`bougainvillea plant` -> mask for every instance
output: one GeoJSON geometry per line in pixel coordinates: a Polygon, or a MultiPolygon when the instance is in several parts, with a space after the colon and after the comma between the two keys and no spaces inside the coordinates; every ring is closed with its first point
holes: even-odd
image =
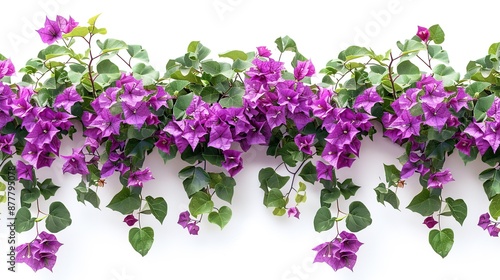
{"type": "Polygon", "coordinates": [[[209,56],[212,52],[198,41],[190,42],[186,53],[168,61],[164,72],[156,71],[149,63],[148,53],[141,45],[131,45],[117,39],[105,38],[106,28],[98,27],[96,15],[83,24],[70,17],[56,16],[37,31],[46,47],[17,71],[11,60],[0,55],[0,144],[1,176],[7,183],[10,170],[16,170],[17,178],[22,185],[15,226],[16,232],[34,235],[33,240],[17,247],[16,262],[27,264],[35,271],[45,268],[52,270],[62,243],[54,235],[72,224],[70,212],[63,202],[57,200],[58,186],[49,178],[40,178],[36,172],[51,166],[56,159],[63,161],[61,172],[81,176],[81,182],[74,188],[78,201],[98,208],[101,202],[96,190],[103,187],[111,176],[118,175],[121,187],[105,207],[123,214],[123,222],[130,226],[129,240],[134,250],[144,257],[154,243],[154,227],[141,223],[141,215],[152,215],[162,224],[167,214],[167,198],[149,196],[144,183],[155,179],[145,160],[152,153],[158,153],[165,163],[179,156],[187,165],[177,171],[180,181],[189,200],[188,209],[178,214],[178,222],[190,235],[198,235],[204,220],[224,228],[232,218],[231,204],[238,174],[244,166],[243,155],[256,145],[266,147],[266,155],[280,160],[280,165],[262,168],[257,175],[263,194],[263,204],[271,209],[274,215],[299,219],[301,204],[306,202],[308,184],[321,187],[319,207],[312,222],[316,232],[331,231],[332,240],[311,248],[318,253],[313,262],[325,262],[335,270],[354,267],[362,244],[355,234],[372,224],[370,212],[363,202],[356,199],[356,178],[337,178],[336,170],[350,167],[359,156],[363,140],[378,133],[405,151],[399,158],[400,166],[384,164],[385,180],[375,187],[375,200],[400,208],[397,192],[411,176],[418,176],[422,188],[405,208],[422,215],[422,222],[429,228],[429,243],[436,253],[445,258],[454,244],[454,230],[441,227],[441,219],[451,218],[462,224],[467,216],[467,205],[464,199],[446,196],[446,184],[454,180],[452,171],[443,167],[447,157],[456,151],[466,164],[477,159],[491,166],[478,175],[490,204],[478,218],[478,225],[492,236],[499,235],[500,197],[500,151],[500,100],[498,96],[500,43],[492,44],[486,56],[470,62],[463,77],[450,66],[447,53],[441,46],[445,37],[439,25],[418,28],[411,38],[397,43],[397,49],[378,54],[363,46],[350,46],[319,70],[299,52],[295,41],[287,36],[276,39],[276,47],[257,46],[254,51],[233,50],[218,54],[217,60],[209,56]],[[69,153],[60,147],[69,141],[73,144],[69,153]],[[48,201],[48,209],[42,209],[41,199],[48,201]],[[86,140],[77,145],[74,137],[86,140]],[[289,62],[282,61],[282,57],[291,57],[289,62]]]}

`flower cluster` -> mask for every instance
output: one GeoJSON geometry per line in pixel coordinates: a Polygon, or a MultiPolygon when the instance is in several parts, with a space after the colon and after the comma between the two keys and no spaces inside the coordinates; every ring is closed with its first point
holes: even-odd
{"type": "Polygon", "coordinates": [[[445,185],[454,181],[451,170],[444,168],[447,157],[456,150],[466,163],[477,158],[491,166],[479,175],[490,204],[490,212],[481,215],[478,225],[492,236],[498,236],[500,211],[499,165],[500,161],[500,100],[497,96],[500,44],[492,44],[488,56],[470,63],[464,79],[448,65],[448,55],[440,45],[444,40],[444,33],[437,24],[428,28],[419,26],[413,37],[397,44],[398,50],[379,54],[361,46],[350,46],[318,71],[311,61],[300,53],[295,42],[287,36],[275,40],[278,53],[263,45],[250,52],[235,50],[220,54],[221,62],[209,58],[210,50],[197,41],[191,42],[185,55],[168,61],[163,76],[150,65],[147,52],[139,45],[130,45],[118,39],[95,40],[96,36],[106,35],[106,29],[96,27],[97,16],[89,19],[86,27],[70,17],[57,16],[54,21],[46,17],[45,26],[37,30],[42,41],[49,45],[17,72],[11,60],[0,55],[0,176],[7,182],[6,170],[14,168],[22,185],[21,206],[16,216],[16,232],[26,232],[36,228],[36,239],[17,247],[17,261],[25,263],[35,271],[46,268],[52,271],[60,244],[53,234],[38,230],[43,220],[48,231],[56,233],[72,224],[70,212],[61,201],[52,201],[47,212],[39,201],[54,199],[59,188],[51,178],[40,180],[37,170],[53,167],[56,160],[62,160],[62,173],[82,177],[75,189],[78,201],[100,207],[97,188],[105,188],[108,179],[117,176],[122,187],[106,206],[124,215],[123,222],[129,227],[129,241],[135,251],[145,256],[154,242],[154,229],[141,223],[141,215],[151,215],[162,224],[168,211],[166,198],[146,195],[155,176],[145,163],[148,155],[157,151],[165,163],[178,156],[188,165],[177,172],[188,199],[188,210],[180,213],[177,223],[193,235],[198,235],[203,220],[224,228],[232,218],[231,207],[232,201],[237,176],[243,168],[243,156],[257,145],[266,147],[266,154],[280,160],[277,166],[262,168],[258,175],[264,205],[273,209],[273,215],[300,218],[300,204],[307,201],[307,183],[319,186],[319,206],[313,221],[316,232],[333,231],[334,240],[317,245],[315,262],[325,262],[335,270],[346,268],[353,270],[361,244],[355,234],[372,224],[371,213],[362,201],[352,199],[360,187],[350,178],[339,180],[336,170],[351,167],[359,156],[365,137],[372,139],[380,126],[384,138],[405,149],[399,160],[401,167],[384,164],[385,180],[375,188],[378,202],[400,208],[397,192],[413,174],[418,174],[422,188],[406,208],[423,216],[432,249],[444,258],[454,243],[452,228],[442,228],[441,220],[451,217],[462,225],[467,216],[467,205],[463,199],[447,197],[445,185]],[[282,59],[285,52],[292,52],[291,70],[282,59]],[[74,141],[76,135],[84,140],[66,149],[64,140],[74,141]],[[16,73],[22,74],[21,82],[12,81],[16,73]],[[421,63],[431,72],[420,70],[421,63]]]}
{"type": "Polygon", "coordinates": [[[489,213],[485,213],[481,215],[480,214],[478,225],[480,227],[484,230],[488,230],[489,235],[493,237],[498,237],[500,232],[499,222],[498,222],[491,220],[491,217],[489,213]]]}
{"type": "Polygon", "coordinates": [[[51,271],[52,271],[57,259],[56,254],[62,244],[58,241],[55,235],[42,231],[34,240],[28,243],[23,244],[19,245],[16,249],[16,263],[24,263],[31,267],[35,272],[41,269],[46,268],[51,271]]]}
{"type": "Polygon", "coordinates": [[[358,240],[355,234],[344,231],[342,231],[337,238],[332,241],[323,243],[312,249],[318,252],[313,262],[323,262],[327,264],[332,267],[336,271],[342,268],[347,268],[353,270],[354,265],[356,264],[357,258],[356,254],[360,247],[363,243],[358,240]]]}

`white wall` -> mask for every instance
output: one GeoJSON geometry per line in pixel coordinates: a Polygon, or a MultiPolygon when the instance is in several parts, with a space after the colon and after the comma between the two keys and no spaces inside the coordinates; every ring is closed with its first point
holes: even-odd
{"type": "MultiPolygon", "coordinates": [[[[477,226],[478,216],[487,211],[487,200],[477,176],[486,166],[476,163],[464,166],[456,154],[447,163],[456,180],[446,186],[445,195],[465,199],[469,207],[469,215],[462,227],[448,218],[444,225],[455,230],[455,245],[447,258],[443,259],[433,252],[427,240],[428,230],[422,223],[422,217],[403,208],[420,189],[416,179],[410,180],[408,186],[400,191],[401,212],[377,203],[373,189],[384,178],[382,163],[393,164],[402,151],[387,140],[377,137],[374,142],[364,140],[359,159],[351,169],[338,172],[341,179],[356,175],[355,183],[362,186],[357,198],[365,201],[372,214],[373,224],[356,235],[364,244],[360,250],[354,272],[346,270],[335,272],[325,264],[311,264],[315,253],[310,249],[332,237],[329,233],[319,234],[314,231],[312,221],[318,205],[319,186],[309,188],[308,201],[301,209],[301,220],[276,217],[262,205],[262,192],[258,187],[257,174],[261,167],[275,166],[275,161],[264,156],[263,148],[255,148],[245,158],[245,169],[236,176],[237,186],[233,203],[233,219],[224,230],[206,222],[202,224],[199,236],[190,236],[176,223],[179,212],[186,210],[188,202],[176,173],[184,165],[179,159],[165,165],[156,156],[148,160],[156,180],[145,183],[144,192],[153,196],[164,195],[169,205],[169,213],[163,225],[151,219],[148,223],[155,228],[155,243],[147,256],[141,257],[128,244],[128,228],[122,221],[123,215],[104,207],[120,187],[115,177],[101,192],[101,211],[77,202],[74,190],[79,178],[60,174],[62,163],[56,162],[51,170],[40,173],[63,187],[56,196],[65,202],[72,214],[73,224],[56,236],[63,244],[58,253],[58,260],[53,273],[45,270],[34,273],[26,265],[18,264],[16,274],[8,273],[5,258],[7,244],[4,220],[0,232],[0,279],[73,279],[133,280],[144,279],[260,279],[405,279],[453,280],[488,278],[497,274],[500,240],[493,238],[477,226]]],[[[409,38],[415,34],[418,25],[427,26],[439,23],[446,33],[444,48],[448,50],[452,66],[463,74],[467,61],[485,55],[490,43],[500,40],[495,33],[497,22],[494,12],[500,8],[499,2],[478,0],[467,6],[455,2],[387,0],[365,1],[282,1],[206,0],[176,1],[111,1],[27,0],[2,3],[0,53],[12,59],[18,69],[30,57],[34,57],[44,45],[33,30],[41,27],[45,16],[69,15],[82,22],[101,12],[98,24],[108,29],[108,37],[121,39],[131,44],[141,44],[148,50],[153,64],[162,71],[167,59],[183,55],[190,40],[199,40],[216,54],[233,49],[252,51],[256,46],[265,45],[274,50],[274,39],[287,34],[296,41],[301,52],[312,59],[318,70],[343,48],[352,44],[361,44],[382,53],[395,46],[395,41],[409,38]]],[[[18,236],[18,244],[32,238],[29,232],[18,236]]]]}

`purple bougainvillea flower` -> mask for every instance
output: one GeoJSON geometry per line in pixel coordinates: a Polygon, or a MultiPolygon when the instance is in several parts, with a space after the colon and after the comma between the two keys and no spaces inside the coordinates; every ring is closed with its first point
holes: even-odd
{"type": "Polygon", "coordinates": [[[63,156],[60,157],[66,160],[62,167],[63,173],[78,174],[84,175],[89,174],[89,170],[88,169],[87,164],[85,161],[85,156],[83,153],[81,148],[78,149],[74,148],[72,150],[72,154],[68,156],[61,155],[63,156]]]}
{"type": "Polygon", "coordinates": [[[446,103],[436,103],[434,107],[426,103],[422,103],[422,109],[424,113],[425,120],[424,123],[432,127],[433,127],[439,131],[441,131],[444,126],[451,115],[451,114],[446,105],[446,103]]]}
{"type": "Polygon", "coordinates": [[[266,118],[268,122],[271,129],[273,129],[286,123],[286,115],[285,108],[287,107],[281,106],[269,106],[267,109],[266,114],[266,118]]]}
{"type": "Polygon", "coordinates": [[[1,79],[6,76],[12,76],[15,72],[15,68],[11,60],[9,59],[4,60],[0,61],[0,79],[1,79]]]}
{"type": "Polygon", "coordinates": [[[398,135],[400,139],[407,139],[413,136],[419,136],[420,132],[420,127],[422,122],[421,120],[421,116],[412,116],[409,110],[405,110],[394,120],[390,126],[392,128],[398,129],[400,131],[398,135]]]}
{"type": "Polygon", "coordinates": [[[241,151],[233,150],[224,150],[223,153],[224,157],[224,161],[222,163],[222,167],[226,169],[232,178],[233,177],[238,173],[238,172],[242,170],[243,166],[243,161],[241,157],[242,152],[241,151]]]}
{"type": "Polygon", "coordinates": [[[352,233],[346,231],[342,231],[339,235],[341,239],[340,246],[340,250],[345,251],[349,251],[353,253],[356,253],[359,249],[363,243],[358,240],[356,235],[352,233]]]}
{"type": "Polygon", "coordinates": [[[69,19],[67,19],[63,17],[58,15],[56,18],[56,21],[59,26],[60,30],[64,33],[68,33],[72,31],[74,28],[78,26],[78,22],[76,22],[70,15],[69,19]]]}
{"type": "Polygon", "coordinates": [[[289,208],[287,212],[288,216],[289,217],[293,216],[294,217],[298,219],[299,219],[300,213],[299,209],[296,207],[293,207],[289,208]]]}
{"type": "Polygon", "coordinates": [[[167,101],[173,98],[172,97],[172,96],[167,93],[163,87],[159,86],[157,86],[157,90],[155,95],[152,95],[148,102],[154,110],[158,110],[162,107],[166,107],[167,105],[167,101]]]}
{"type": "Polygon", "coordinates": [[[297,81],[299,81],[306,77],[310,77],[315,74],[315,68],[310,59],[306,61],[297,61],[297,65],[294,69],[294,76],[297,81]]]}
{"type": "Polygon", "coordinates": [[[62,93],[57,96],[54,102],[54,107],[57,108],[63,108],[66,112],[71,113],[71,108],[75,103],[84,101],[83,100],[83,99],[78,92],[77,92],[75,87],[70,87],[65,89],[62,93]]]}
{"type": "Polygon", "coordinates": [[[11,155],[13,152],[12,148],[14,143],[14,134],[2,134],[4,135],[0,135],[0,151],[4,152],[3,153],[11,155]]]}
{"type": "Polygon", "coordinates": [[[443,188],[443,185],[454,180],[451,173],[447,168],[446,170],[434,173],[431,174],[428,180],[428,188],[443,188]]]}
{"type": "Polygon", "coordinates": [[[432,217],[434,216],[429,216],[424,219],[423,224],[425,224],[429,229],[434,227],[438,222],[432,217]]]}
{"type": "Polygon", "coordinates": [[[145,169],[136,171],[131,173],[129,176],[128,181],[128,185],[130,186],[143,187],[143,183],[154,179],[152,173],[149,168],[145,168],[145,169]]]}
{"type": "Polygon", "coordinates": [[[179,214],[179,218],[177,223],[183,227],[184,228],[186,228],[188,224],[191,220],[189,211],[184,211],[179,214]]]}
{"type": "Polygon", "coordinates": [[[460,111],[460,109],[464,108],[468,109],[469,107],[469,102],[472,101],[472,97],[468,94],[466,92],[464,88],[460,87],[457,88],[457,93],[449,102],[450,107],[456,112],[460,111]]]}
{"type": "Polygon", "coordinates": [[[318,252],[315,258],[314,262],[324,262],[329,265],[336,271],[342,268],[346,267],[352,270],[356,262],[357,258],[356,254],[349,250],[341,250],[340,239],[335,239],[335,241],[323,243],[312,249],[318,252]]]}
{"type": "Polygon", "coordinates": [[[314,141],[314,134],[310,134],[306,135],[297,134],[294,138],[294,141],[297,146],[299,149],[301,151],[306,154],[310,155],[314,154],[313,153],[311,149],[312,146],[314,141]]]}
{"type": "Polygon", "coordinates": [[[170,154],[170,147],[172,143],[172,138],[165,135],[165,133],[161,133],[155,145],[157,148],[167,154],[170,154]]]}
{"type": "Polygon", "coordinates": [[[226,150],[230,149],[233,139],[232,134],[230,128],[227,124],[223,123],[219,125],[214,127],[212,127],[210,134],[208,145],[208,146],[216,148],[222,150],[226,150]]]}
{"type": "Polygon", "coordinates": [[[24,179],[29,181],[33,180],[33,170],[34,170],[32,165],[24,163],[23,161],[19,160],[16,164],[16,168],[18,179],[24,179]]]}
{"type": "Polygon", "coordinates": [[[16,247],[16,263],[24,263],[31,267],[35,272],[43,268],[44,266],[36,256],[39,257],[40,242],[37,238],[31,242],[22,244],[16,247]]]}
{"type": "Polygon", "coordinates": [[[119,115],[112,115],[110,111],[106,109],[102,109],[94,120],[87,126],[90,128],[98,128],[101,132],[100,137],[108,137],[112,135],[120,135],[120,125],[122,121],[119,115]]]}
{"type": "Polygon", "coordinates": [[[478,225],[479,226],[484,230],[488,229],[487,228],[491,223],[491,221],[489,213],[485,213],[481,215],[480,214],[478,225]]]}
{"type": "Polygon", "coordinates": [[[352,271],[354,266],[356,263],[357,259],[357,255],[354,253],[350,251],[339,251],[337,257],[332,259],[330,266],[336,271],[339,269],[346,267],[352,271]]]}
{"type": "Polygon", "coordinates": [[[362,94],[358,95],[358,96],[355,101],[353,108],[358,110],[362,108],[363,109],[368,113],[371,113],[371,110],[374,105],[383,101],[383,100],[380,96],[376,90],[376,87],[371,87],[365,90],[364,90],[362,94]]]}
{"type": "Polygon", "coordinates": [[[207,133],[206,129],[199,121],[195,120],[185,120],[185,128],[180,137],[184,139],[188,142],[192,149],[193,150],[195,150],[200,141],[204,141],[204,137],[207,133]]]}
{"type": "Polygon", "coordinates": [[[270,57],[271,55],[271,51],[265,46],[259,46],[258,48],[257,46],[258,55],[261,57],[270,57]]]}
{"type": "Polygon", "coordinates": [[[16,263],[25,263],[32,268],[35,272],[43,268],[47,268],[51,272],[55,264],[57,258],[55,254],[56,254],[59,248],[62,244],[56,239],[55,235],[42,231],[37,237],[36,239],[29,243],[22,244],[16,247],[16,263]]]}
{"type": "Polygon", "coordinates": [[[332,181],[333,179],[333,166],[328,164],[323,163],[322,161],[318,161],[316,165],[317,176],[317,180],[320,181],[320,179],[323,179],[328,181],[332,181]]]}
{"type": "Polygon", "coordinates": [[[56,253],[63,244],[58,241],[55,235],[43,231],[39,234],[40,244],[40,252],[43,253],[56,253]]]}
{"type": "Polygon", "coordinates": [[[488,142],[490,146],[493,150],[495,153],[500,145],[500,131],[498,131],[500,128],[500,123],[498,122],[485,122],[486,126],[486,129],[484,133],[483,139],[488,142]]]}
{"type": "Polygon", "coordinates": [[[428,29],[424,27],[420,26],[418,26],[418,29],[416,34],[422,41],[427,42],[430,36],[430,33],[428,29]]]}
{"type": "Polygon", "coordinates": [[[147,106],[147,103],[140,101],[132,105],[131,105],[125,102],[122,103],[123,115],[123,122],[134,126],[139,130],[145,122],[148,117],[151,113],[147,106]]]}
{"type": "Polygon", "coordinates": [[[487,227],[488,232],[491,237],[498,237],[500,232],[500,228],[495,224],[492,224],[487,227]]]}
{"type": "Polygon", "coordinates": [[[194,235],[198,235],[199,227],[197,224],[198,223],[194,221],[189,223],[188,222],[187,227],[189,234],[194,235]]]}
{"type": "Polygon", "coordinates": [[[44,43],[51,44],[58,40],[62,38],[62,32],[59,25],[57,21],[50,20],[47,16],[46,18],[44,27],[37,30],[37,31],[41,38],[44,43]]]}
{"type": "Polygon", "coordinates": [[[317,251],[317,253],[313,262],[324,262],[330,265],[331,259],[336,257],[337,254],[340,250],[340,243],[337,238],[335,241],[322,243],[312,249],[315,251],[317,251]]]}
{"type": "Polygon", "coordinates": [[[456,138],[459,140],[456,144],[455,146],[459,151],[468,156],[470,156],[470,154],[471,148],[474,143],[474,139],[471,138],[467,136],[468,135],[464,133],[460,133],[460,135],[456,138]]]}
{"type": "Polygon", "coordinates": [[[26,140],[27,141],[35,145],[40,147],[44,144],[49,144],[55,136],[59,130],[50,122],[46,121],[40,121],[36,122],[33,128],[25,138],[26,140]]]}
{"type": "Polygon", "coordinates": [[[139,220],[135,218],[134,215],[130,214],[126,216],[123,221],[129,226],[132,226],[139,220]]]}

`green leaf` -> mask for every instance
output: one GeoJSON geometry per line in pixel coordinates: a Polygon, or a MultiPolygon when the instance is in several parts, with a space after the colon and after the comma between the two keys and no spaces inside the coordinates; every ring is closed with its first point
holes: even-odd
{"type": "Polygon", "coordinates": [[[189,53],[189,58],[192,60],[202,61],[204,59],[210,54],[210,50],[204,46],[198,41],[192,41],[188,46],[187,50],[189,53]]]}
{"type": "Polygon", "coordinates": [[[89,188],[84,187],[83,189],[77,186],[75,190],[77,193],[77,201],[81,202],[85,204],[85,200],[86,201],[92,204],[95,208],[99,209],[100,201],[100,199],[95,191],[89,188]]]}
{"type": "Polygon", "coordinates": [[[147,65],[143,63],[138,63],[132,67],[133,76],[137,79],[143,81],[144,86],[155,84],[156,82],[159,78],[159,72],[155,70],[152,66],[147,65]]]}
{"type": "Polygon", "coordinates": [[[234,178],[226,176],[224,173],[220,173],[221,177],[221,181],[215,184],[215,190],[217,197],[229,203],[232,203],[232,200],[234,192],[234,187],[236,186],[236,182],[234,178]]]}
{"type": "Polygon", "coordinates": [[[245,94],[245,90],[243,88],[237,87],[232,87],[228,92],[226,97],[222,98],[219,102],[220,105],[225,108],[236,107],[242,107],[243,105],[243,95],[245,94]]]}
{"type": "Polygon", "coordinates": [[[320,201],[322,206],[325,206],[325,204],[330,204],[336,201],[340,197],[341,193],[339,189],[337,188],[327,189],[325,188],[321,190],[320,201]]]}
{"type": "Polygon", "coordinates": [[[99,40],[96,41],[97,44],[101,50],[102,53],[106,53],[111,52],[118,51],[122,49],[127,49],[128,45],[123,41],[115,39],[107,39],[103,42],[102,42],[99,40]]]}
{"type": "Polygon", "coordinates": [[[214,202],[211,200],[211,196],[205,192],[201,191],[199,191],[194,194],[191,198],[189,205],[189,212],[195,217],[201,214],[209,213],[213,210],[214,206],[214,202]]]}
{"type": "Polygon", "coordinates": [[[17,170],[15,165],[10,160],[4,163],[0,172],[0,177],[6,182],[12,181],[12,177],[17,177],[17,170]],[[10,179],[8,178],[11,177],[10,179]]]}
{"type": "Polygon", "coordinates": [[[198,192],[209,185],[210,181],[210,177],[207,172],[200,167],[195,167],[191,166],[183,169],[179,172],[179,178],[184,179],[183,183],[186,193],[189,197],[194,194],[198,192]]]}
{"type": "Polygon", "coordinates": [[[223,57],[232,59],[234,61],[238,59],[243,60],[243,61],[247,60],[248,56],[245,52],[238,50],[233,50],[220,54],[219,53],[219,57],[223,57]]]}
{"type": "Polygon", "coordinates": [[[87,22],[89,25],[95,25],[95,23],[97,19],[100,15],[100,13],[90,18],[87,22]]]}
{"type": "Polygon", "coordinates": [[[415,196],[407,207],[411,211],[418,213],[425,217],[433,214],[434,212],[440,210],[441,202],[438,196],[432,195],[427,188],[423,188],[421,192],[415,196]]]}
{"type": "Polygon", "coordinates": [[[183,95],[178,97],[175,103],[173,111],[174,115],[176,119],[180,119],[184,118],[186,110],[189,106],[190,105],[193,98],[193,93],[188,93],[190,94],[183,95]]]}
{"type": "Polygon", "coordinates": [[[497,220],[500,216],[500,195],[496,195],[491,199],[489,208],[489,212],[493,219],[497,220]]]}
{"type": "Polygon", "coordinates": [[[264,205],[267,207],[283,208],[286,206],[286,202],[282,193],[278,188],[271,188],[267,194],[264,199],[264,205]]]}
{"type": "Polygon", "coordinates": [[[160,197],[154,198],[151,196],[146,196],[146,201],[154,217],[162,224],[167,214],[168,208],[168,207],[167,203],[163,197],[160,197]]]}
{"type": "Polygon", "coordinates": [[[484,171],[480,173],[479,178],[479,179],[484,181],[483,186],[485,192],[487,196],[490,200],[495,196],[499,194],[500,194],[500,171],[495,168],[491,168],[484,171]]]}
{"type": "Polygon", "coordinates": [[[354,196],[357,191],[360,187],[356,185],[353,183],[351,178],[350,178],[348,179],[347,179],[341,183],[339,181],[338,186],[339,187],[341,194],[345,197],[343,198],[348,199],[352,196],[354,196]]]}
{"type": "Polygon", "coordinates": [[[21,204],[30,204],[36,201],[40,196],[40,190],[37,188],[25,188],[21,190],[21,204]]]}
{"type": "Polygon", "coordinates": [[[71,50],[66,47],[57,45],[51,45],[39,52],[38,57],[39,58],[43,60],[47,60],[58,57],[72,54],[71,50]]]}
{"type": "Polygon", "coordinates": [[[317,210],[317,211],[315,215],[313,223],[314,223],[314,227],[315,231],[320,232],[326,231],[332,228],[335,222],[335,218],[332,218],[330,210],[326,207],[322,207],[317,210]]]}
{"type": "Polygon", "coordinates": [[[340,52],[338,58],[346,62],[354,59],[366,56],[370,54],[370,52],[367,48],[363,47],[355,46],[349,46],[348,48],[340,52]]]}
{"type": "Polygon", "coordinates": [[[131,57],[145,62],[149,62],[149,58],[148,54],[146,50],[141,47],[143,46],[137,45],[128,45],[127,50],[127,51],[131,57]]]}
{"type": "Polygon", "coordinates": [[[349,213],[346,218],[346,226],[349,230],[353,232],[357,232],[365,228],[370,225],[371,225],[372,221],[371,216],[369,211],[363,203],[359,201],[355,201],[350,204],[349,209],[349,213]]]}
{"type": "Polygon", "coordinates": [[[275,40],[275,42],[279,51],[282,53],[286,51],[291,51],[296,52],[297,50],[296,44],[295,41],[288,36],[284,36],[286,37],[280,37],[275,40]]]}
{"type": "MultiPolygon", "coordinates": [[[[175,80],[171,82],[166,86],[165,90],[172,95],[177,95],[177,93],[184,89],[186,86],[190,84],[190,82],[185,80],[175,80]]],[[[189,104],[191,101],[191,100],[189,100],[189,104]]],[[[192,99],[192,97],[190,98],[192,99]]],[[[188,103],[187,105],[189,105],[188,103]]]]}
{"type": "Polygon", "coordinates": [[[426,49],[426,47],[422,42],[414,40],[406,40],[403,45],[401,42],[397,42],[398,47],[403,53],[401,54],[406,55],[413,53],[421,51],[426,49]]]}
{"type": "Polygon", "coordinates": [[[139,209],[141,205],[141,201],[138,193],[132,193],[128,187],[123,187],[122,190],[115,195],[106,207],[107,207],[113,210],[121,213],[125,215],[131,214],[135,210],[139,209]]]}
{"type": "Polygon", "coordinates": [[[205,88],[204,86],[200,94],[200,97],[201,95],[203,101],[207,103],[216,103],[219,99],[221,97],[221,93],[218,90],[211,86],[206,86],[205,88]]]}
{"type": "Polygon", "coordinates": [[[251,62],[238,59],[236,59],[232,65],[232,69],[236,72],[243,72],[247,70],[253,66],[253,65],[251,62]]]}
{"type": "Polygon", "coordinates": [[[208,221],[217,225],[222,229],[227,225],[230,220],[232,216],[232,211],[229,207],[225,206],[222,206],[218,211],[214,211],[210,213],[208,217],[208,221]]]}
{"type": "Polygon", "coordinates": [[[151,248],[154,241],[154,231],[151,227],[137,228],[135,227],[130,229],[129,234],[129,241],[132,246],[140,255],[144,257],[148,253],[151,248]]]}
{"type": "Polygon", "coordinates": [[[415,65],[409,60],[404,60],[397,65],[397,70],[398,74],[403,75],[420,75],[420,71],[418,67],[415,65]]]}
{"type": "Polygon", "coordinates": [[[201,62],[202,70],[207,73],[211,75],[215,75],[219,74],[221,70],[221,66],[218,62],[210,60],[205,61],[201,62]]]}
{"type": "Polygon", "coordinates": [[[63,38],[80,37],[84,37],[89,34],[89,30],[88,27],[80,26],[76,26],[71,32],[64,34],[63,33],[63,38]]]}
{"type": "Polygon", "coordinates": [[[34,217],[31,217],[31,214],[30,210],[26,207],[22,207],[17,210],[17,212],[15,218],[15,231],[19,233],[27,231],[33,228],[34,227],[35,219],[34,217]]]}
{"type": "Polygon", "coordinates": [[[377,201],[385,206],[385,202],[387,202],[395,209],[399,209],[400,202],[395,192],[387,188],[386,187],[383,183],[381,183],[373,190],[375,190],[377,197],[377,201]]]}
{"type": "Polygon", "coordinates": [[[454,241],[454,234],[452,230],[448,228],[444,228],[446,229],[440,230],[434,229],[429,232],[429,242],[434,251],[438,254],[443,258],[447,256],[451,249],[453,245],[454,241]]]}
{"type": "Polygon", "coordinates": [[[269,188],[273,189],[274,188],[279,189],[281,188],[287,183],[290,178],[290,176],[282,176],[276,173],[276,171],[272,168],[264,168],[259,171],[259,181],[261,184],[261,188],[269,188]]]}
{"type": "Polygon", "coordinates": [[[495,96],[496,95],[491,95],[479,98],[474,108],[474,117],[478,123],[485,119],[487,115],[487,111],[489,110],[493,103],[495,96]]]}
{"type": "Polygon", "coordinates": [[[56,233],[62,230],[71,225],[72,221],[68,210],[63,203],[57,201],[52,203],[49,207],[49,214],[46,219],[46,229],[53,233],[56,233]]]}
{"type": "Polygon", "coordinates": [[[308,162],[304,165],[299,174],[299,175],[303,180],[312,184],[313,184],[316,182],[317,178],[317,173],[316,168],[310,160],[309,162],[308,162]]]}
{"type": "Polygon", "coordinates": [[[447,204],[450,209],[452,215],[455,219],[461,225],[463,225],[463,223],[467,216],[467,206],[464,200],[463,199],[459,199],[455,200],[454,199],[449,197],[445,199],[445,200],[447,204]]]}
{"type": "Polygon", "coordinates": [[[443,64],[439,64],[433,68],[434,76],[436,79],[444,81],[443,82],[444,87],[448,86],[452,86],[456,84],[460,78],[460,74],[454,70],[451,66],[447,66],[443,64]]]}
{"type": "Polygon", "coordinates": [[[401,170],[397,169],[395,165],[388,165],[384,164],[384,168],[386,181],[387,182],[389,186],[397,186],[401,178],[400,171],[401,170]]]}
{"type": "Polygon", "coordinates": [[[443,43],[445,39],[445,35],[444,32],[440,26],[436,24],[437,25],[434,25],[429,28],[430,38],[430,39],[434,41],[434,43],[439,44],[443,43]]]}
{"type": "Polygon", "coordinates": [[[491,86],[491,83],[485,82],[472,82],[471,84],[466,87],[466,93],[468,93],[471,97],[477,96],[481,93],[486,89],[491,86]]]}
{"type": "Polygon", "coordinates": [[[104,75],[110,79],[112,81],[117,80],[121,75],[120,71],[117,65],[112,62],[108,59],[104,59],[97,64],[97,71],[100,75],[104,75]]]}
{"type": "Polygon", "coordinates": [[[52,182],[52,179],[48,178],[50,179],[45,179],[42,183],[38,182],[38,186],[41,194],[45,199],[46,200],[55,195],[56,192],[60,187],[56,185],[52,182]]]}

